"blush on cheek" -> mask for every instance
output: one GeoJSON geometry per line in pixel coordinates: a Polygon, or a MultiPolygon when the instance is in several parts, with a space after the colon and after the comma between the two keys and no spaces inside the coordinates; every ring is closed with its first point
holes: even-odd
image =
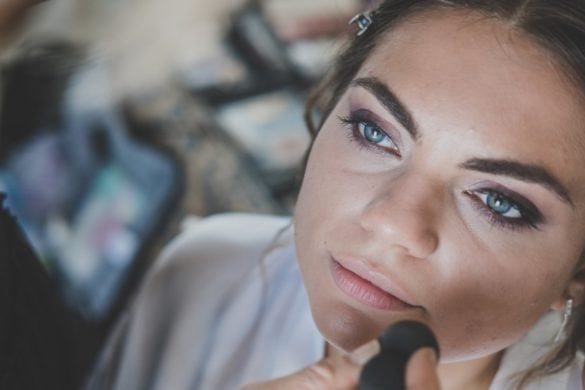
{"type": "MultiPolygon", "coordinates": [[[[443,362],[456,362],[483,357],[503,350],[523,337],[539,319],[542,313],[527,313],[520,310],[513,311],[508,307],[499,309],[476,306],[474,310],[459,310],[459,316],[451,315],[447,318],[435,318],[431,326],[436,332],[441,345],[443,362]]],[[[454,313],[453,309],[448,313],[454,313]]]]}
{"type": "Polygon", "coordinates": [[[465,321],[463,324],[453,324],[441,329],[435,328],[441,349],[441,361],[445,363],[454,363],[483,357],[496,352],[506,347],[507,343],[500,338],[496,334],[490,336],[486,330],[483,322],[475,319],[465,321]]]}

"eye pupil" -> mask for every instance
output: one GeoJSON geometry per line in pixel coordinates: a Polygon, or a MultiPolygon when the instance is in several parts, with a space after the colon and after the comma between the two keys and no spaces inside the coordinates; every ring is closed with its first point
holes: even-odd
{"type": "Polygon", "coordinates": [[[496,212],[500,214],[504,214],[509,211],[512,207],[511,202],[507,199],[499,194],[493,193],[489,193],[487,196],[487,205],[496,212]]]}
{"type": "Polygon", "coordinates": [[[383,141],[385,136],[377,127],[368,124],[364,124],[364,135],[368,141],[369,141],[373,143],[378,143],[383,141]]]}

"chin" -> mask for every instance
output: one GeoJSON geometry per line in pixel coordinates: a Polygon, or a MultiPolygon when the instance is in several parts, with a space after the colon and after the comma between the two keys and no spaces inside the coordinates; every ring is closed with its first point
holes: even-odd
{"type": "Polygon", "coordinates": [[[319,308],[312,312],[316,324],[320,332],[327,341],[336,348],[345,352],[350,352],[369,341],[378,337],[383,329],[383,328],[370,319],[362,312],[352,307],[342,303],[326,304],[326,310],[319,308]]]}

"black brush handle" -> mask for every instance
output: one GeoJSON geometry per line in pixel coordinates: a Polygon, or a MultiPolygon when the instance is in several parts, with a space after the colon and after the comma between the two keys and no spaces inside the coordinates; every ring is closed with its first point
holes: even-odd
{"type": "Polygon", "coordinates": [[[439,357],[439,347],[436,339],[432,331],[425,324],[415,321],[402,321],[388,326],[379,338],[381,352],[366,363],[361,373],[359,386],[360,390],[405,390],[405,375],[406,365],[411,355],[417,350],[424,347],[430,347],[434,349],[439,357]]]}

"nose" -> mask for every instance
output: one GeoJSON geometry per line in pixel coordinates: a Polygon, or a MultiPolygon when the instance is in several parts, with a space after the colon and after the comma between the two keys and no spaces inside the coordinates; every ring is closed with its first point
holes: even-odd
{"type": "Polygon", "coordinates": [[[365,207],[360,217],[360,226],[383,246],[404,251],[410,256],[417,258],[426,258],[437,250],[439,243],[439,236],[436,225],[437,210],[441,207],[440,202],[440,193],[422,178],[404,178],[394,181],[381,190],[365,207]]]}

